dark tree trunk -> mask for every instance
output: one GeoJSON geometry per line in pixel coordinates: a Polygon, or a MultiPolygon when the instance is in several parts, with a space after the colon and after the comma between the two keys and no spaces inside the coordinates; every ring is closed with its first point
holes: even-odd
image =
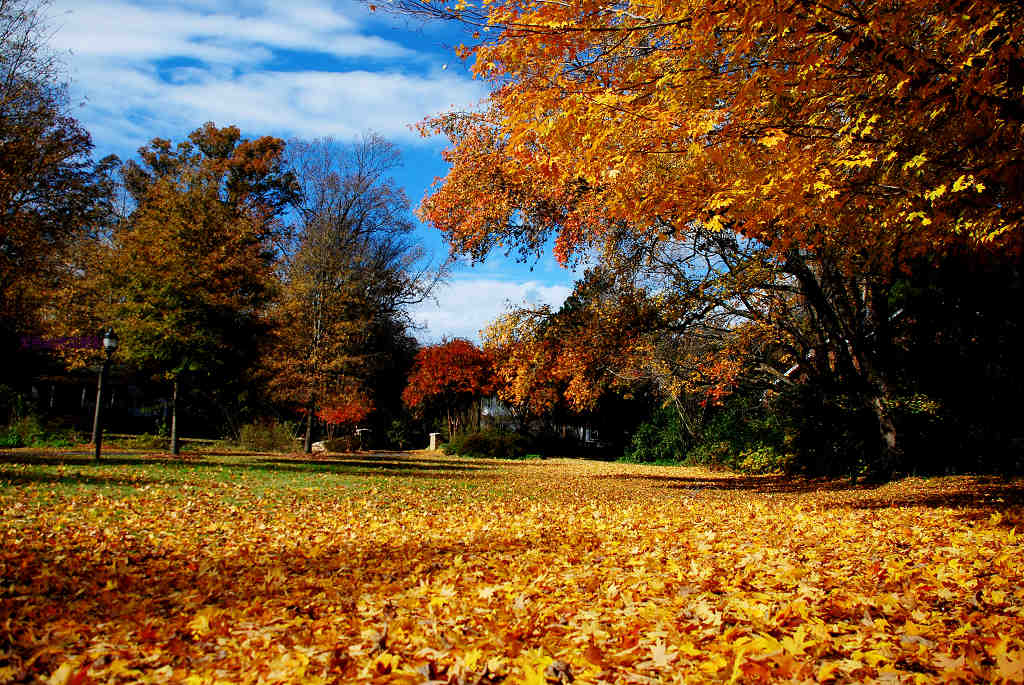
{"type": "Polygon", "coordinates": [[[307,405],[304,441],[304,453],[310,454],[312,449],[312,434],[314,407],[314,399],[311,397],[307,405]]]}
{"type": "Polygon", "coordinates": [[[839,380],[859,394],[860,400],[874,418],[878,437],[878,453],[865,455],[872,459],[868,471],[873,479],[889,478],[902,461],[902,446],[893,411],[895,395],[890,379],[890,352],[892,335],[888,299],[888,289],[882,286],[883,280],[862,276],[851,281],[826,263],[815,269],[796,251],[787,254],[786,270],[796,277],[816,324],[820,329],[827,347],[835,356],[835,371],[839,380]]]}
{"type": "Polygon", "coordinates": [[[903,460],[902,442],[898,433],[893,408],[896,393],[890,382],[892,365],[891,351],[892,325],[888,289],[873,284],[868,288],[869,314],[874,335],[873,340],[874,345],[869,350],[873,355],[871,371],[872,385],[878,389],[873,398],[873,411],[878,425],[881,445],[881,459],[879,475],[886,478],[890,477],[903,460]]]}
{"type": "Polygon", "coordinates": [[[902,447],[898,438],[898,434],[892,411],[888,407],[887,397],[881,396],[874,398],[873,404],[875,416],[878,423],[882,445],[882,472],[886,475],[891,475],[893,469],[899,462],[902,455],[902,447]]]}
{"type": "Polygon", "coordinates": [[[895,394],[886,379],[875,373],[870,373],[872,392],[868,393],[868,407],[873,415],[877,426],[879,442],[878,457],[869,468],[869,477],[875,480],[884,480],[890,478],[903,461],[903,451],[893,409],[895,405],[895,394]]]}

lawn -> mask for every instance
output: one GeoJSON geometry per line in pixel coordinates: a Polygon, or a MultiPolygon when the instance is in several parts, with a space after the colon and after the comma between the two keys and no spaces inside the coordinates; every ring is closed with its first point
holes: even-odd
{"type": "Polygon", "coordinates": [[[879,487],[836,482],[743,477],[692,468],[639,466],[577,460],[517,461],[466,460],[427,453],[338,455],[326,458],[200,453],[175,462],[162,455],[119,451],[95,466],[85,453],[19,450],[0,452],[0,682],[94,683],[117,682],[255,683],[260,682],[675,682],[734,681],[1021,682],[1024,678],[1024,566],[1021,562],[1024,482],[979,478],[908,479],[879,487]]]}

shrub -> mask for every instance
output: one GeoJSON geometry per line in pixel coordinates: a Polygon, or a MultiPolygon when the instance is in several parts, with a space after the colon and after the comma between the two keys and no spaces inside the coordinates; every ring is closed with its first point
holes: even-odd
{"type": "Polygon", "coordinates": [[[296,436],[293,425],[287,422],[280,422],[272,420],[265,420],[243,425],[239,432],[239,443],[247,449],[258,451],[294,451],[296,447],[296,436]]]}
{"type": "Polygon", "coordinates": [[[25,446],[20,436],[16,431],[9,427],[0,434],[0,448],[15,448],[25,446]]]}
{"type": "Polygon", "coordinates": [[[81,442],[81,438],[75,431],[48,428],[35,416],[30,414],[14,421],[9,425],[4,433],[0,434],[0,447],[10,448],[27,446],[38,447],[67,447],[81,442]]]}
{"type": "Polygon", "coordinates": [[[792,451],[789,446],[791,438],[775,407],[767,403],[762,392],[755,388],[748,388],[726,398],[722,405],[708,409],[708,417],[700,433],[700,440],[687,452],[686,463],[726,468],[745,472],[762,473],[776,470],[789,463],[789,459],[783,457],[792,451]]]}
{"type": "Polygon", "coordinates": [[[780,450],[796,455],[789,468],[801,470],[808,474],[834,476],[863,474],[878,441],[878,432],[871,413],[858,401],[858,395],[841,387],[828,387],[807,383],[785,389],[772,400],[767,410],[775,422],[781,426],[786,438],[780,450]]]}
{"type": "Polygon", "coordinates": [[[736,450],[729,441],[703,441],[688,452],[686,460],[688,463],[705,465],[715,467],[734,467],[736,450]]]}
{"type": "Polygon", "coordinates": [[[400,417],[392,420],[386,431],[385,435],[388,445],[400,449],[405,449],[412,444],[413,427],[409,421],[400,417]]]}
{"type": "Polygon", "coordinates": [[[34,446],[46,440],[47,432],[37,416],[29,415],[18,419],[12,422],[9,427],[9,431],[20,438],[21,444],[27,446],[34,446]]]}
{"type": "Polygon", "coordinates": [[[762,445],[741,451],[738,457],[740,470],[749,473],[762,474],[788,470],[792,460],[792,455],[779,452],[776,448],[770,445],[762,445]]]}
{"type": "Polygon", "coordinates": [[[0,384],[0,420],[7,421],[13,421],[15,418],[27,415],[29,402],[23,395],[12,387],[7,385],[0,384]]]}
{"type": "Polygon", "coordinates": [[[358,444],[357,438],[353,435],[347,435],[323,441],[326,452],[350,452],[355,450],[358,444]]]}
{"type": "Polygon", "coordinates": [[[120,447],[128,449],[166,449],[168,446],[168,438],[157,435],[143,433],[143,434],[117,439],[116,442],[120,447]]]}
{"type": "Polygon", "coordinates": [[[637,463],[673,463],[681,461],[687,453],[689,444],[677,413],[670,407],[662,406],[657,409],[650,418],[638,427],[625,451],[622,461],[637,463]]]}
{"type": "Polygon", "coordinates": [[[483,431],[459,434],[440,448],[447,454],[452,454],[472,458],[521,458],[531,451],[531,445],[526,437],[517,433],[493,431],[483,431]]]}

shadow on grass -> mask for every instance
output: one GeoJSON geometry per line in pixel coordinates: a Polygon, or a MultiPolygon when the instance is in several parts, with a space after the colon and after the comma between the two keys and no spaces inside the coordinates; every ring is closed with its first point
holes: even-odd
{"type": "Polygon", "coordinates": [[[853,498],[846,502],[837,502],[837,506],[843,505],[863,509],[880,509],[894,507],[913,507],[1002,510],[1024,507],[1024,482],[1001,482],[987,479],[980,482],[971,480],[967,487],[943,490],[933,489],[901,492],[896,490],[891,492],[883,488],[865,494],[864,496],[853,498]]]}
{"type": "Polygon", "coordinates": [[[11,464],[53,466],[73,466],[136,465],[157,464],[163,466],[186,466],[205,465],[204,461],[191,455],[177,456],[149,451],[112,450],[104,454],[99,461],[94,459],[92,451],[61,451],[40,449],[34,450],[0,451],[0,464],[11,464]]]}
{"type": "Polygon", "coordinates": [[[32,473],[24,472],[0,474],[0,483],[17,484],[25,485],[32,484],[115,486],[136,488],[148,485],[166,485],[175,484],[179,481],[164,479],[121,477],[112,475],[92,475],[72,473],[57,474],[53,473],[32,473]]]}
{"type": "MultiPolygon", "coordinates": [[[[495,468],[495,463],[415,456],[403,453],[355,453],[310,457],[306,455],[283,456],[271,453],[230,454],[245,457],[234,461],[214,459],[211,454],[185,458],[164,454],[116,452],[96,462],[90,453],[71,451],[57,453],[51,450],[19,450],[0,452],[0,465],[8,464],[30,467],[133,467],[141,469],[155,467],[175,472],[207,470],[223,472],[306,475],[330,474],[360,477],[408,477],[446,479],[450,478],[475,479],[484,472],[495,468]]],[[[174,479],[145,474],[138,476],[101,473],[52,473],[10,470],[2,474],[2,480],[15,483],[39,482],[100,485],[116,484],[175,483],[174,479]]]]}
{"type": "Polygon", "coordinates": [[[477,471],[488,467],[476,462],[446,460],[397,458],[393,456],[351,455],[350,456],[309,459],[272,458],[262,459],[257,463],[284,470],[313,471],[352,467],[370,469],[381,469],[385,471],[402,470],[418,471],[423,470],[464,472],[477,471]]]}
{"type": "Polygon", "coordinates": [[[645,482],[671,488],[678,488],[694,490],[750,491],[768,493],[791,493],[795,494],[825,491],[839,491],[866,490],[869,486],[852,484],[847,480],[797,478],[782,476],[672,476],[652,474],[609,474],[594,477],[602,479],[645,482]]]}
{"type": "Polygon", "coordinates": [[[929,480],[907,479],[886,484],[869,483],[855,484],[845,479],[816,479],[778,475],[766,476],[671,476],[652,474],[623,474],[594,476],[606,480],[643,482],[668,489],[677,489],[698,493],[702,491],[717,492],[744,492],[787,495],[818,494],[828,495],[827,506],[872,509],[910,506],[931,507],[1006,509],[1024,506],[1024,481],[1003,479],[989,476],[961,476],[929,480]]]}

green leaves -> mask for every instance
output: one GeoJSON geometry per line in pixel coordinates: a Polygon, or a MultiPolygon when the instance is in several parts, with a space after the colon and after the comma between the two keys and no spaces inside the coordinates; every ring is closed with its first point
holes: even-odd
{"type": "Polygon", "coordinates": [[[251,346],[251,335],[258,328],[257,311],[268,300],[272,261],[271,240],[282,200],[292,191],[293,180],[280,169],[283,142],[276,139],[240,140],[238,128],[206,125],[190,134],[190,141],[172,149],[169,141],[155,140],[140,152],[143,165],[131,161],[124,169],[125,179],[139,206],[117,229],[108,271],[109,286],[113,294],[109,319],[117,321],[124,343],[121,354],[141,364],[154,363],[171,376],[187,370],[211,371],[237,352],[240,342],[251,346]]]}

